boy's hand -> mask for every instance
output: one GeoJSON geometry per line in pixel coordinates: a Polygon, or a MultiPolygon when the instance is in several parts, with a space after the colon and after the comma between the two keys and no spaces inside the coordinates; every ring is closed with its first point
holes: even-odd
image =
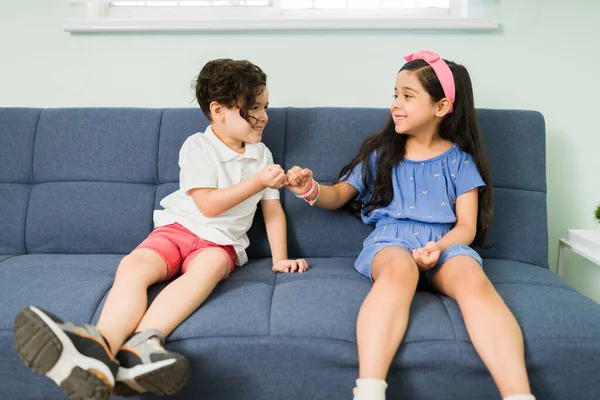
{"type": "Polygon", "coordinates": [[[297,166],[294,166],[287,172],[286,177],[286,181],[285,185],[288,189],[294,193],[301,195],[309,191],[312,185],[313,181],[313,172],[309,169],[305,168],[303,169],[297,166]]]}
{"type": "Polygon", "coordinates": [[[284,186],[286,176],[285,172],[281,166],[277,164],[271,164],[262,169],[257,175],[258,178],[262,185],[268,188],[275,189],[279,189],[284,186]]]}
{"type": "Polygon", "coordinates": [[[301,273],[308,269],[308,263],[303,259],[299,259],[297,260],[279,260],[273,264],[272,268],[273,272],[292,273],[296,272],[301,273]]]}
{"type": "Polygon", "coordinates": [[[424,271],[428,270],[434,267],[438,260],[441,253],[440,249],[437,243],[433,241],[429,241],[424,247],[417,249],[413,250],[412,256],[418,266],[419,270],[424,271]]]}

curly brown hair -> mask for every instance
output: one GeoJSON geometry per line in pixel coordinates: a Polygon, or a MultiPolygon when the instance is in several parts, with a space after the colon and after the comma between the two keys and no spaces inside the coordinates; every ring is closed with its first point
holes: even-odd
{"type": "Polygon", "coordinates": [[[259,121],[255,118],[249,115],[248,110],[256,104],[256,98],[261,95],[266,86],[267,77],[261,68],[246,60],[218,59],[208,62],[202,69],[199,74],[194,80],[193,86],[195,91],[197,101],[202,111],[208,120],[212,122],[210,108],[210,104],[214,101],[229,108],[239,107],[240,116],[253,126],[259,121]]]}

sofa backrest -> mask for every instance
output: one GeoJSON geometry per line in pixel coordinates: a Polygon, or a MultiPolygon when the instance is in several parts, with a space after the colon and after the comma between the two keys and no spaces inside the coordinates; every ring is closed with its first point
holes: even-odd
{"type": "MultiPolygon", "coordinates": [[[[44,253],[99,253],[122,254],[130,252],[152,230],[152,213],[162,198],[178,188],[178,151],[186,137],[205,128],[209,123],[198,109],[87,108],[60,109],[0,108],[0,255],[44,253]]],[[[480,251],[484,258],[506,258],[547,267],[546,183],[545,178],[545,129],[542,115],[532,111],[495,110],[479,109],[478,113],[492,170],[496,218],[488,240],[495,247],[480,251]]],[[[340,170],[355,154],[364,138],[382,127],[390,113],[385,109],[351,108],[273,108],[268,111],[270,120],[264,133],[264,142],[271,149],[275,161],[287,169],[295,165],[312,168],[319,182],[328,183],[337,178],[340,170]]],[[[308,257],[357,256],[370,228],[343,211],[326,211],[311,207],[282,190],[282,202],[288,216],[289,256],[308,257]]],[[[251,243],[248,251],[250,258],[269,257],[269,250],[261,214],[257,213],[254,225],[249,234],[251,243]]]]}

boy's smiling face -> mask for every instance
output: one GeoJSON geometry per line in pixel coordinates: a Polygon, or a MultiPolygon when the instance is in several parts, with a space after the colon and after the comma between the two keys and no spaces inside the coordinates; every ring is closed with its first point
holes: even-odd
{"type": "Polygon", "coordinates": [[[230,108],[220,105],[211,106],[211,112],[213,119],[213,131],[225,144],[236,152],[244,153],[244,143],[255,144],[261,142],[263,131],[268,121],[267,113],[269,94],[268,88],[265,86],[260,94],[256,96],[256,104],[248,106],[248,114],[249,120],[254,123],[251,124],[240,115],[240,108],[236,106],[230,108]]]}

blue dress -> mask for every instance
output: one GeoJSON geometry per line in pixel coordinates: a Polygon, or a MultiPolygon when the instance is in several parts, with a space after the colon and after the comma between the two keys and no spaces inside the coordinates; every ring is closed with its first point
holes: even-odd
{"type": "MultiPolygon", "coordinates": [[[[376,226],[363,243],[363,249],[355,263],[356,270],[363,275],[371,278],[371,267],[372,261],[377,252],[388,246],[397,246],[410,251],[425,246],[427,242],[439,240],[454,227],[456,221],[455,208],[456,198],[469,190],[485,186],[471,155],[463,151],[456,144],[440,155],[424,161],[414,161],[405,159],[395,167],[392,174],[393,186],[393,199],[388,206],[376,208],[367,216],[363,210],[361,214],[364,223],[376,226]]],[[[461,244],[449,246],[441,255],[435,267],[420,274],[421,283],[430,286],[433,276],[444,262],[455,256],[471,256],[481,265],[482,259],[471,247],[461,244]]],[[[362,178],[362,162],[343,180],[355,187],[359,193],[356,199],[366,203],[370,197],[364,186],[362,178]]],[[[376,167],[376,152],[369,159],[372,172],[376,167]]]]}

